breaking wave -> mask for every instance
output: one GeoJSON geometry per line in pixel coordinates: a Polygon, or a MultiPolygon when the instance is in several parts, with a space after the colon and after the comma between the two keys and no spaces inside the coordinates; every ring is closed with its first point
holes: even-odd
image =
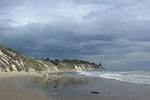
{"type": "Polygon", "coordinates": [[[120,81],[130,82],[133,83],[146,84],[150,84],[150,71],[78,71],[79,74],[83,74],[87,76],[96,77],[100,77],[110,79],[114,79],[120,81]]]}

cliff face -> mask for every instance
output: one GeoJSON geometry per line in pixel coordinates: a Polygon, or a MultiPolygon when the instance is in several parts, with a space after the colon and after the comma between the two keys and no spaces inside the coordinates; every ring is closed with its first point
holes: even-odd
{"type": "Polygon", "coordinates": [[[49,61],[37,59],[29,57],[24,56],[17,52],[12,50],[11,48],[7,48],[3,46],[0,45],[0,71],[8,72],[12,71],[16,71],[18,72],[22,71],[26,72],[27,70],[27,72],[38,71],[61,71],[78,70],[100,70],[104,69],[101,65],[97,65],[90,63],[77,63],[71,62],[55,61],[49,61]]]}

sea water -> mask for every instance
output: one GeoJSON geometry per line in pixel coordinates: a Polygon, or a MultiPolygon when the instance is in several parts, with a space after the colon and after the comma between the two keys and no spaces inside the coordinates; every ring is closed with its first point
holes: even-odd
{"type": "Polygon", "coordinates": [[[137,71],[78,71],[79,74],[83,74],[87,76],[94,77],[100,77],[110,79],[114,79],[120,81],[130,82],[133,83],[146,84],[150,84],[150,71],[139,70],[137,71]]]}

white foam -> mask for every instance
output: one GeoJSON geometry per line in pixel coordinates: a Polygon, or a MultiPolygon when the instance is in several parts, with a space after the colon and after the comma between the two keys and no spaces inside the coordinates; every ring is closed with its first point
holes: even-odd
{"type": "Polygon", "coordinates": [[[82,74],[83,74],[87,76],[96,77],[100,77],[110,79],[116,79],[114,80],[129,82],[143,84],[150,84],[150,71],[80,71],[77,73],[82,74]]]}

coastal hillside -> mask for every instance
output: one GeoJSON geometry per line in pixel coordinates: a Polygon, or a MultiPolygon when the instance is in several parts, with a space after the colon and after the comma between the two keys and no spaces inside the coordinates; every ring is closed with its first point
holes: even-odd
{"type": "Polygon", "coordinates": [[[64,59],[63,61],[57,60],[59,59],[53,60],[48,59],[50,58],[37,58],[27,57],[23,55],[18,52],[6,47],[2,45],[0,45],[0,71],[8,72],[13,71],[21,72],[20,71],[26,72],[43,71],[61,71],[78,70],[101,70],[105,68],[101,65],[101,62],[98,66],[97,64],[88,62],[89,61],[77,60],[76,59],[74,60],[64,59]]]}

